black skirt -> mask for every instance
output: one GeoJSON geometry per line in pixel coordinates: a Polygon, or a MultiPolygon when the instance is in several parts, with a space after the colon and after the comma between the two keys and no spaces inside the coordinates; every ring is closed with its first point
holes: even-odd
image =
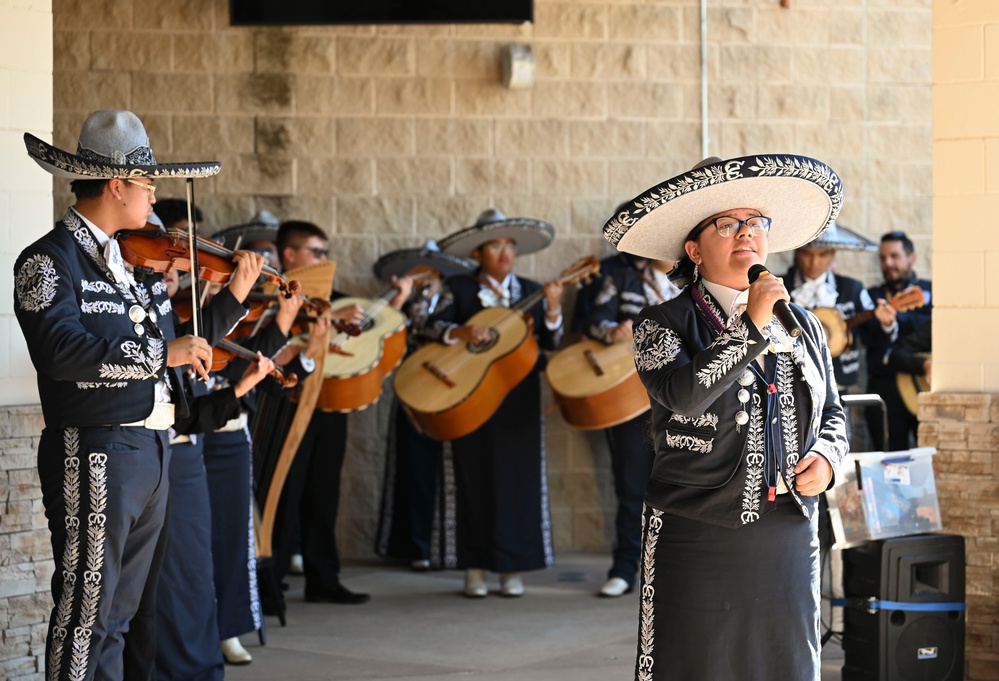
{"type": "Polygon", "coordinates": [[[789,495],[780,495],[777,508],[756,522],[734,529],[705,524],[647,507],[643,517],[640,620],[636,677],[640,681],[716,681],[729,678],[744,681],[771,681],[775,679],[820,680],[819,605],[819,546],[815,519],[805,519],[789,495]]]}

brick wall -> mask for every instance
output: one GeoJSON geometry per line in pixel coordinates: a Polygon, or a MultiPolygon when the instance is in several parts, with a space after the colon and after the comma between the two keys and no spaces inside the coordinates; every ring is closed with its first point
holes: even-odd
{"type": "Polygon", "coordinates": [[[966,634],[967,680],[983,681],[999,679],[999,533],[999,395],[988,394],[925,393],[920,395],[919,418],[919,445],[936,447],[938,452],[934,459],[935,476],[945,532],[964,535],[966,542],[967,629],[966,634]]]}

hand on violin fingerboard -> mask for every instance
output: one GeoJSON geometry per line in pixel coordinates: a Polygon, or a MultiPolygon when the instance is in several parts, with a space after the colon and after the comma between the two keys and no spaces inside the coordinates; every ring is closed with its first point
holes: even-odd
{"type": "Polygon", "coordinates": [[[242,303],[248,294],[257,283],[259,279],[266,261],[263,256],[254,252],[243,250],[234,251],[233,258],[236,267],[229,283],[229,289],[238,302],[242,303]]]}
{"type": "Polygon", "coordinates": [[[322,348],[328,341],[328,335],[331,325],[329,317],[324,315],[317,318],[313,324],[311,329],[307,346],[303,352],[306,357],[313,359],[317,356],[322,348]]]}
{"type": "Polygon", "coordinates": [[[211,347],[205,339],[197,336],[186,335],[167,342],[167,365],[171,367],[191,365],[201,378],[207,382],[213,354],[211,347]]]}
{"type": "Polygon", "coordinates": [[[279,294],[276,298],[278,309],[274,322],[286,337],[290,331],[296,320],[303,303],[301,295],[295,295],[288,297],[279,294]]]}
{"type": "Polygon", "coordinates": [[[256,361],[249,366],[244,374],[235,386],[234,390],[236,398],[240,398],[245,395],[270,373],[275,367],[275,363],[271,359],[264,357],[258,350],[256,361]]]}

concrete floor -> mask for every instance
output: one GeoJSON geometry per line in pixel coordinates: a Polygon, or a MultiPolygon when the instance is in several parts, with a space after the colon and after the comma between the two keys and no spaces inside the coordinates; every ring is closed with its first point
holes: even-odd
{"type": "MultiPolygon", "coordinates": [[[[344,569],[343,582],[352,590],[372,593],[371,602],[356,606],[304,603],[302,578],[289,577],[287,626],[280,627],[276,617],[265,617],[267,645],[261,647],[254,633],[240,639],[255,659],[251,665],[226,668],[230,681],[325,681],[368,680],[414,681],[472,679],[476,681],[626,681],[634,678],[638,609],[636,592],[617,599],[603,599],[593,596],[604,580],[610,557],[599,555],[563,555],[554,569],[526,574],[527,595],[519,599],[505,599],[493,594],[481,601],[461,597],[462,573],[455,571],[416,573],[405,567],[380,564],[355,565],[344,569]]],[[[824,648],[822,681],[839,681],[843,653],[832,641],[824,648]]],[[[490,589],[499,589],[494,577],[490,589]]]]}

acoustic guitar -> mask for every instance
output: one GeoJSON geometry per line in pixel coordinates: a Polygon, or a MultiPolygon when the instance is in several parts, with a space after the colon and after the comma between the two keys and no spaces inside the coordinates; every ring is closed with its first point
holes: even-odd
{"type": "MultiPolygon", "coordinates": [[[[377,401],[382,394],[384,378],[399,365],[406,351],[406,316],[388,304],[399,290],[390,286],[375,299],[351,297],[336,299],[332,305],[333,312],[355,304],[365,309],[360,326],[360,334],[342,331],[331,337],[325,363],[323,384],[316,406],[320,410],[348,413],[366,408],[377,401]]],[[[419,273],[408,274],[415,282],[437,273],[424,267],[419,273]]]]}
{"type": "MultiPolygon", "coordinates": [[[[818,318],[825,331],[828,347],[833,358],[840,356],[853,342],[851,330],[875,317],[875,310],[863,310],[848,319],[844,319],[841,313],[835,307],[817,307],[810,311],[818,318]]],[[[889,297],[886,301],[898,312],[905,312],[922,307],[926,304],[926,297],[922,289],[918,286],[911,286],[889,297]]]]}
{"type": "MultiPolygon", "coordinates": [[[[914,374],[903,372],[896,373],[896,385],[903,403],[907,411],[913,416],[918,416],[918,394],[922,392],[926,392],[930,391],[931,387],[925,374],[914,374]]],[[[931,353],[916,353],[918,356],[926,359],[931,358],[931,353]]]]}
{"type": "MultiPolygon", "coordinates": [[[[544,298],[543,287],[509,308],[501,307],[486,308],[473,315],[465,324],[489,327],[491,338],[481,343],[429,344],[416,351],[403,362],[395,376],[394,383],[396,395],[416,426],[428,436],[438,440],[452,440],[465,436],[482,426],[496,411],[509,392],[527,376],[538,360],[538,345],[525,314],[544,298]]],[[[599,270],[599,261],[591,256],[578,261],[562,273],[556,281],[569,285],[590,276],[599,270]]]]}
{"type": "Polygon", "coordinates": [[[634,345],[632,340],[623,340],[610,345],[591,339],[585,339],[561,350],[550,359],[545,373],[563,418],[572,426],[585,430],[604,429],[630,420],[650,409],[648,394],[637,373],[634,360],[634,345]]]}

